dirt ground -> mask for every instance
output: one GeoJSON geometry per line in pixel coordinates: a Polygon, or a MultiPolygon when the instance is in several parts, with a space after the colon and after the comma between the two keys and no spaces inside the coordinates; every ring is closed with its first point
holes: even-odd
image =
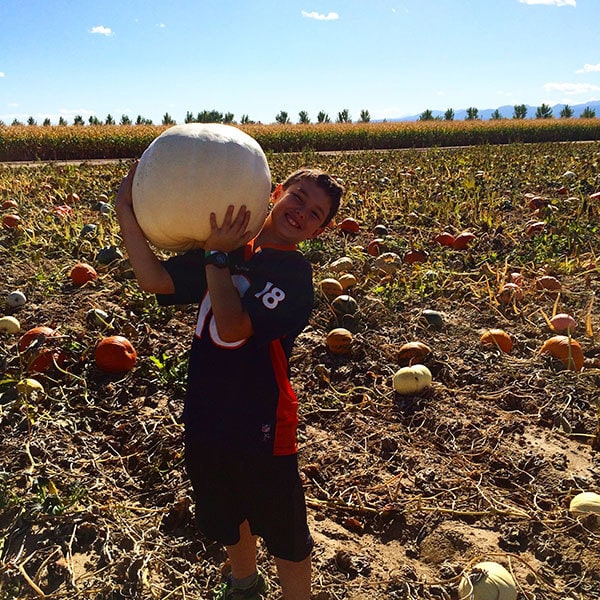
{"type": "MultiPolygon", "coordinates": [[[[590,304],[600,288],[600,272],[594,263],[563,277],[560,298],[535,290],[534,273],[524,270],[524,299],[499,305],[493,292],[502,275],[497,268],[476,266],[468,253],[448,251],[453,273],[429,272],[427,266],[402,264],[396,278],[405,282],[418,271],[424,286],[437,286],[438,291],[409,302],[374,288],[373,258],[360,251],[372,236],[365,230],[348,242],[337,230],[326,233],[325,246],[341,250],[335,257],[316,245],[306,252],[315,267],[315,309],[309,326],[298,339],[291,366],[292,382],[300,402],[300,458],[311,527],[315,539],[313,596],[316,600],[457,599],[459,578],[479,561],[496,561],[511,571],[519,587],[519,600],[591,600],[600,598],[600,525],[594,516],[575,517],[568,512],[570,499],[580,491],[600,491],[599,414],[600,350],[595,339],[584,334],[586,317],[594,333],[600,329],[598,307],[590,304]],[[537,351],[552,333],[542,313],[550,316],[558,304],[560,310],[575,315],[586,364],[579,374],[537,351]],[[422,341],[432,349],[424,361],[434,376],[432,385],[419,395],[400,396],[392,388],[392,376],[401,365],[397,349],[408,341],[422,341]],[[317,286],[345,248],[359,283],[349,291],[360,307],[356,316],[338,319],[317,286]],[[335,325],[345,325],[354,335],[352,353],[336,356],[326,349],[325,334],[335,325]],[[510,354],[478,344],[481,332],[493,326],[509,330],[515,345],[510,354]],[[429,325],[422,310],[438,310],[444,321],[440,328],[429,325]]],[[[42,324],[57,328],[60,335],[46,344],[67,354],[67,363],[38,377],[47,391],[25,400],[14,388],[24,366],[17,350],[18,337],[0,333],[0,357],[4,374],[0,391],[0,599],[24,598],[161,599],[205,599],[227,568],[223,550],[196,533],[191,492],[183,467],[181,414],[186,355],[195,321],[194,307],[158,309],[152,298],[138,291],[125,258],[100,267],[97,282],[76,289],[64,272],[38,286],[32,284],[57,269],[52,255],[39,252],[29,265],[13,262],[13,233],[1,232],[2,290],[24,289],[29,301],[21,308],[2,307],[2,314],[18,317],[23,331],[42,324]],[[115,375],[103,374],[91,360],[97,339],[108,332],[127,336],[137,349],[138,363],[130,373],[115,375]],[[92,307],[108,313],[107,324],[89,321],[92,307]]],[[[281,597],[273,562],[261,545],[260,560],[273,584],[272,599],[281,597]]]]}

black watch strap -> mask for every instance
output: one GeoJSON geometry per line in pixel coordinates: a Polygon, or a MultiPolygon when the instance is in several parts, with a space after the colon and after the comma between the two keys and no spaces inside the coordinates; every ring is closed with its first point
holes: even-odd
{"type": "Polygon", "coordinates": [[[229,258],[227,253],[219,251],[206,251],[205,254],[204,261],[205,265],[213,265],[219,268],[225,268],[229,266],[229,258]]]}

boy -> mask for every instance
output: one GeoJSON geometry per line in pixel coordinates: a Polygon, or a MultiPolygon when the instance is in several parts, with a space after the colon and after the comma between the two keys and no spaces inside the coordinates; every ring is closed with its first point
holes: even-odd
{"type": "Polygon", "coordinates": [[[215,598],[248,600],[262,598],[268,588],[256,565],[256,542],[259,535],[275,560],[285,600],[310,600],[312,539],[307,525],[305,501],[297,463],[297,400],[289,382],[288,361],[295,339],[308,322],[313,302],[312,271],[310,263],[297,251],[297,243],[318,236],[337,212],[344,189],[328,174],[312,169],[300,169],[277,186],[271,197],[274,204],[260,232],[253,240],[247,230],[250,215],[244,206],[236,214],[230,205],[222,224],[210,215],[211,233],[202,251],[192,251],[161,262],[149,247],[132,209],[131,188],[136,164],[121,183],[116,202],[116,212],[130,260],[141,289],[157,294],[158,304],[200,303],[198,319],[189,359],[187,390],[184,406],[186,468],[195,493],[197,526],[207,537],[224,544],[231,564],[231,578],[215,590],[215,598]]]}

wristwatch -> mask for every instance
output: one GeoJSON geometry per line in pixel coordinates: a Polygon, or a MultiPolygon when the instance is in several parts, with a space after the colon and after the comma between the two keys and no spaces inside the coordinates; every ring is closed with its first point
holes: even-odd
{"type": "Polygon", "coordinates": [[[214,250],[212,251],[206,251],[205,254],[204,261],[205,265],[213,265],[219,268],[225,268],[229,266],[229,258],[227,253],[219,251],[214,250]]]}

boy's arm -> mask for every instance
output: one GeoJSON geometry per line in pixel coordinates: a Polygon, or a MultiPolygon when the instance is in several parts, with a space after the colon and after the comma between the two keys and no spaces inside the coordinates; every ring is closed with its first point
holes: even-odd
{"type": "MultiPolygon", "coordinates": [[[[219,336],[224,342],[233,342],[250,337],[253,333],[252,322],[248,313],[244,308],[238,291],[234,284],[228,267],[222,268],[209,264],[206,267],[206,277],[212,310],[219,336]]],[[[224,252],[229,252],[247,243],[250,239],[252,234],[247,231],[250,216],[250,212],[243,206],[239,210],[237,217],[233,219],[234,206],[230,206],[227,211],[222,225],[218,228],[215,215],[211,213],[211,233],[204,246],[206,251],[216,250],[224,252]]]]}
{"type": "Polygon", "coordinates": [[[115,203],[115,209],[120,228],[123,241],[127,250],[128,256],[140,288],[145,291],[160,294],[172,294],[175,290],[173,281],[169,274],[150,247],[140,227],[133,211],[132,196],[132,187],[133,179],[137,165],[137,161],[130,169],[127,175],[122,181],[118,191],[115,203]]]}

